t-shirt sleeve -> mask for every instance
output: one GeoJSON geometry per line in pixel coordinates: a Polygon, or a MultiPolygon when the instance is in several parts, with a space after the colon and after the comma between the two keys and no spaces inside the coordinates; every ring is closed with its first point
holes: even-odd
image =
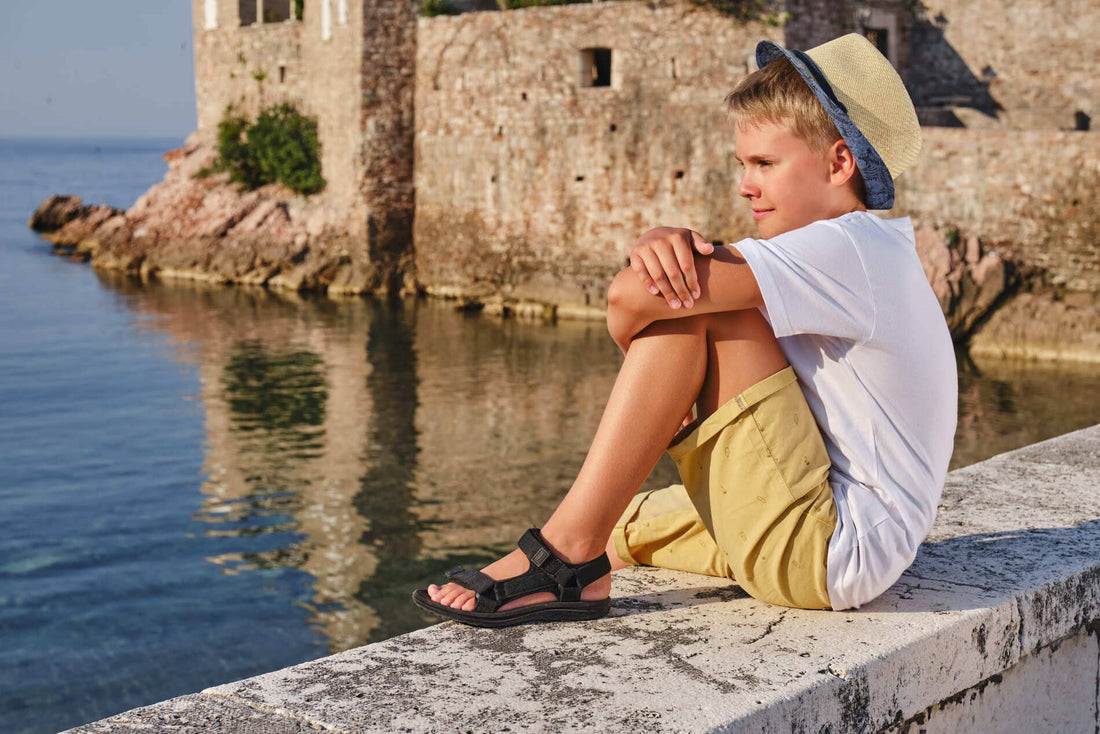
{"type": "Polygon", "coordinates": [[[799,334],[814,334],[845,339],[861,343],[869,339],[873,331],[875,310],[866,269],[856,245],[842,228],[832,222],[817,222],[767,240],[749,238],[732,244],[743,256],[752,270],[759,286],[771,325],[777,337],[799,334]]]}

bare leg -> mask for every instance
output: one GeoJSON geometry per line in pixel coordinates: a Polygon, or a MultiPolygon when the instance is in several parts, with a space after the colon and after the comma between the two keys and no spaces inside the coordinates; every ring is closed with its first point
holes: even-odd
{"type": "MultiPolygon", "coordinates": [[[[696,402],[699,415],[704,417],[748,387],[787,365],[769,326],[755,309],[682,318],[654,323],[631,342],[589,452],[574,484],[542,529],[543,538],[559,556],[575,564],[593,559],[604,550],[615,524],[679,428],[682,419],[696,402]]],[[[429,594],[435,602],[472,611],[476,600],[473,592],[455,584],[429,587],[429,594]]],[[[518,550],[482,569],[488,576],[499,579],[519,575],[528,569],[527,558],[518,550]]],[[[610,575],[584,588],[582,599],[602,599],[610,593],[610,575]]],[[[512,601],[502,609],[552,600],[554,595],[543,592],[512,601]]]]}

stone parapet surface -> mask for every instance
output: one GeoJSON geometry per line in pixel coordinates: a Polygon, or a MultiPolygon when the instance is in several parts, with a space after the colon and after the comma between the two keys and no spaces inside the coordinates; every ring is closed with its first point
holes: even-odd
{"type": "Polygon", "coordinates": [[[1098,632],[1100,597],[1100,425],[990,459],[949,474],[937,522],[912,567],[886,594],[859,610],[840,612],[791,610],[759,603],[720,579],[638,567],[615,575],[613,615],[594,622],[481,631],[448,623],[297,666],[128,712],[71,730],[82,734],[157,731],[183,732],[564,731],[890,732],[1003,730],[1003,717],[1022,690],[1043,731],[1091,731],[1097,722],[1098,632]],[[978,716],[973,709],[984,700],[991,702],[978,716]]]}

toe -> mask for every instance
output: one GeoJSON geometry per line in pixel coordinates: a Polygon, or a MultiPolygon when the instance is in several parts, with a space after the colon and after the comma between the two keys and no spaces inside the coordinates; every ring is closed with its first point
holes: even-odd
{"type": "Polygon", "coordinates": [[[447,606],[455,606],[455,601],[463,596],[465,589],[449,583],[444,589],[438,602],[447,606]]]}

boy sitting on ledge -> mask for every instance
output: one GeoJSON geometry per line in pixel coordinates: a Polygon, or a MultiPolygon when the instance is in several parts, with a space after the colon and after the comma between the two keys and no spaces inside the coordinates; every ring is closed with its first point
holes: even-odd
{"type": "Polygon", "coordinates": [[[455,569],[447,584],[413,592],[415,604],[440,616],[477,626],[503,626],[533,621],[595,619],[608,613],[612,568],[643,564],[730,578],[756,599],[789,607],[847,609],[869,602],[893,584],[910,563],[932,524],[953,444],[958,394],[953,346],[938,304],[923,274],[909,219],[882,219],[866,211],[893,207],[895,178],[916,160],[921,134],[912,103],[893,66],[865,39],[852,33],[803,53],[764,40],[757,47],[758,70],[741,81],[726,99],[735,121],[736,154],[744,169],[738,193],[748,201],[760,235],[715,250],[698,232],[664,227],[645,233],[631,252],[631,267],[617,275],[608,292],[608,328],[626,355],[588,455],[574,484],[542,529],[526,532],[518,550],[479,571],[455,569]],[[684,484],[635,495],[666,447],[676,462],[684,484]]]}

